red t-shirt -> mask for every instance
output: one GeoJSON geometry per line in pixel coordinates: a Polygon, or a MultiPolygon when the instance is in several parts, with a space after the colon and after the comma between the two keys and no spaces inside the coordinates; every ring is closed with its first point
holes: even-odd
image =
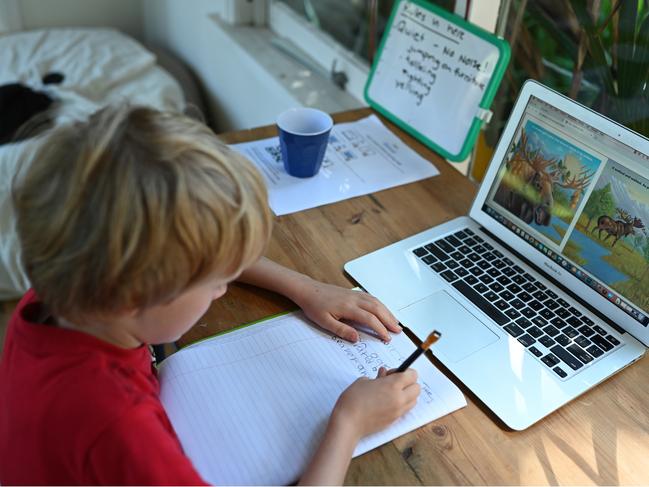
{"type": "Polygon", "coordinates": [[[159,399],[159,383],[153,369],[148,348],[122,349],[86,334],[42,323],[35,317],[42,313],[43,308],[33,291],[29,291],[20,302],[10,321],[0,367],[0,485],[25,484],[205,484],[184,453],[159,399]]]}

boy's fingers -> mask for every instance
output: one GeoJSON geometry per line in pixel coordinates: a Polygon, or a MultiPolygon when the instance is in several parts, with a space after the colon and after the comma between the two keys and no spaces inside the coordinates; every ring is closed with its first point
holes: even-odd
{"type": "Polygon", "coordinates": [[[333,318],[334,317],[328,316],[324,321],[325,328],[329,330],[341,338],[345,339],[351,342],[356,342],[359,337],[358,333],[353,327],[333,318]]]}
{"type": "Polygon", "coordinates": [[[389,371],[384,367],[380,367],[377,376],[378,378],[387,376],[389,373],[389,371]]]}
{"type": "Polygon", "coordinates": [[[401,328],[398,321],[386,307],[379,301],[371,296],[368,295],[368,299],[361,303],[362,308],[376,316],[385,327],[389,330],[397,333],[401,331],[401,328]]]}
{"type": "Polygon", "coordinates": [[[367,326],[377,333],[382,340],[389,342],[391,338],[386,328],[375,315],[361,308],[356,308],[350,312],[350,316],[344,316],[367,326]]]}

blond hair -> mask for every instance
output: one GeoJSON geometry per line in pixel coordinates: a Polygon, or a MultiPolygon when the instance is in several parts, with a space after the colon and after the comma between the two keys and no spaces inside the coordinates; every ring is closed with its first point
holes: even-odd
{"type": "Polygon", "coordinates": [[[272,216],[267,205],[267,193],[260,175],[246,158],[218,141],[207,127],[184,116],[145,108],[122,106],[102,110],[83,123],[60,128],[50,135],[25,174],[15,181],[14,198],[23,263],[36,293],[54,312],[67,317],[141,308],[169,301],[194,284],[211,275],[226,277],[235,275],[263,254],[271,232],[272,216]]]}

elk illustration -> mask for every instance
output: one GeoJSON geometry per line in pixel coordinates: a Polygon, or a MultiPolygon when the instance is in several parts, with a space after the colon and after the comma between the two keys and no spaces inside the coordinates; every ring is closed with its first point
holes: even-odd
{"type": "Polygon", "coordinates": [[[601,239],[601,234],[604,230],[607,234],[603,241],[606,242],[611,236],[615,237],[611,246],[612,248],[618,240],[623,237],[634,234],[636,228],[640,229],[644,228],[643,222],[638,217],[631,217],[631,215],[623,209],[619,208],[615,209],[622,220],[615,220],[611,217],[607,215],[602,215],[598,218],[596,226],[591,231],[592,234],[596,230],[598,230],[598,239],[601,239]]]}
{"type": "Polygon", "coordinates": [[[583,169],[579,174],[571,177],[563,164],[556,159],[546,159],[539,149],[533,151],[528,148],[528,137],[523,129],[519,143],[507,165],[510,175],[506,189],[507,208],[527,223],[531,223],[533,219],[536,224],[546,226],[550,224],[554,202],[553,189],[557,186],[574,191],[571,197],[570,208],[575,209],[585,189],[590,183],[592,175],[587,169],[583,169]]]}

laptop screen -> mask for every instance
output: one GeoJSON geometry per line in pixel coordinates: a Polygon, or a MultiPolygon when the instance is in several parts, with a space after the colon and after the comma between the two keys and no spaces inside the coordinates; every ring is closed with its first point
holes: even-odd
{"type": "Polygon", "coordinates": [[[482,210],[518,237],[548,257],[646,327],[649,323],[649,191],[649,157],[537,98],[531,95],[482,210]]]}

